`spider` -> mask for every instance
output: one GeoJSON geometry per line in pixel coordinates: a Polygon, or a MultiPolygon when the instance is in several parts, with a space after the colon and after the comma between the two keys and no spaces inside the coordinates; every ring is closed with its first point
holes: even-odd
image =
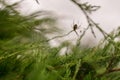
{"type": "Polygon", "coordinates": [[[76,24],[73,25],[73,29],[75,32],[78,28],[78,25],[76,24]]]}
{"type": "Polygon", "coordinates": [[[73,21],[73,30],[79,38],[79,35],[76,30],[80,27],[80,25],[78,26],[75,22],[75,25],[73,21]]]}

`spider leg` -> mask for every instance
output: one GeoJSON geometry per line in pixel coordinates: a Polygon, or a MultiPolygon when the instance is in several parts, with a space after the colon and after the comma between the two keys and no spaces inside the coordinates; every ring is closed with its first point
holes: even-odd
{"type": "Polygon", "coordinates": [[[77,31],[75,31],[76,34],[79,38],[79,33],[78,35],[77,31]]]}
{"type": "Polygon", "coordinates": [[[78,27],[79,29],[81,27],[82,23],[80,23],[78,27]]]}

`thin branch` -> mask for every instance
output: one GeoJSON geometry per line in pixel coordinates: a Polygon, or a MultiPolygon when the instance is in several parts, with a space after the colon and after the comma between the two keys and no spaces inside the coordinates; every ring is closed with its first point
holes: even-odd
{"type": "Polygon", "coordinates": [[[36,0],[37,3],[40,4],[39,1],[40,0],[36,0]]]}
{"type": "MultiPolygon", "coordinates": [[[[92,33],[95,38],[96,36],[93,29],[92,25],[94,25],[103,35],[105,39],[107,35],[108,36],[110,37],[110,35],[106,33],[103,29],[100,28],[100,26],[97,26],[99,25],[95,23],[90,17],[82,6],[83,5],[77,2],[75,1],[77,0],[70,0],[79,7],[85,16],[88,24],[89,24],[89,27],[87,28],[90,28],[92,33]]],[[[82,36],[79,37],[81,38],[77,40],[81,40],[82,36]]],[[[85,33],[84,31],[84,33],[83,36],[85,33]]]]}
{"type": "Polygon", "coordinates": [[[82,39],[86,32],[89,28],[89,25],[83,32],[79,38],[78,38],[76,46],[79,46],[80,44],[81,39],[82,39]]]}
{"type": "Polygon", "coordinates": [[[81,4],[78,3],[74,0],[71,1],[74,2],[82,11],[86,18],[87,22],[89,25],[92,33],[95,38],[96,38],[95,32],[94,31],[91,25],[91,19],[88,15],[84,8],[83,8],[81,4]]]}
{"type": "Polygon", "coordinates": [[[105,76],[103,75],[109,74],[113,72],[117,72],[120,71],[120,68],[115,68],[117,69],[112,69],[108,71],[98,75],[96,76],[98,77],[105,76]]]}
{"type": "Polygon", "coordinates": [[[47,42],[48,42],[54,39],[64,37],[68,35],[74,31],[75,30],[72,30],[66,34],[58,36],[56,36],[52,38],[47,40],[47,42]]]}
{"type": "MultiPolygon", "coordinates": [[[[87,21],[89,25],[88,29],[91,28],[92,34],[95,36],[93,28],[91,25],[93,25],[103,34],[104,38],[109,40],[112,44],[116,44],[115,43],[113,40],[112,36],[111,36],[107,33],[101,28],[100,27],[95,21],[91,19],[91,17],[87,14],[86,10],[81,6],[83,5],[77,2],[75,1],[77,0],[70,0],[79,7],[85,16],[87,21]]],[[[83,34],[84,36],[86,32],[84,30],[84,33],[80,36],[78,40],[82,40],[81,39],[83,36],[83,34]]],[[[116,48],[120,50],[116,45],[114,45],[116,48]]],[[[77,45],[80,45],[80,43],[79,41],[77,45]]]]}
{"type": "Polygon", "coordinates": [[[109,71],[109,73],[113,72],[120,71],[120,68],[115,68],[117,69],[113,69],[109,71]]]}

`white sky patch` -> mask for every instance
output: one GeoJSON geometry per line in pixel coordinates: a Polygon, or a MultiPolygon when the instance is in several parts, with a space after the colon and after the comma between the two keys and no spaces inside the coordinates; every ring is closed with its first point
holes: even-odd
{"type": "Polygon", "coordinates": [[[62,57],[63,54],[64,56],[67,50],[67,47],[63,47],[59,52],[59,53],[62,57]]]}
{"type": "MultiPolygon", "coordinates": [[[[66,32],[65,33],[70,31],[72,29],[73,21],[75,21],[73,22],[79,24],[83,27],[86,27],[85,21],[86,23],[85,16],[81,13],[80,9],[69,0],[39,0],[40,4],[38,4],[34,1],[36,0],[25,0],[21,5],[20,10],[22,13],[23,14],[29,14],[35,11],[42,10],[47,10],[55,12],[55,13],[60,16],[58,17],[63,17],[60,19],[60,23],[61,23],[63,28],[66,32]]],[[[90,15],[96,23],[99,23],[102,29],[103,29],[107,32],[109,32],[118,27],[119,25],[120,27],[120,4],[119,6],[120,0],[80,0],[85,2],[87,1],[94,5],[97,5],[102,7],[97,11],[95,12],[91,15],[90,15]]],[[[96,44],[102,37],[102,36],[98,30],[94,30],[96,31],[97,39],[89,37],[92,36],[88,31],[87,37],[86,35],[84,39],[83,37],[83,43],[87,43],[87,41],[91,40],[91,44],[96,44]]],[[[71,38],[77,39],[76,38],[78,37],[73,33],[68,36],[71,38]]],[[[17,0],[10,0],[13,1],[19,1],[17,0]]]]}

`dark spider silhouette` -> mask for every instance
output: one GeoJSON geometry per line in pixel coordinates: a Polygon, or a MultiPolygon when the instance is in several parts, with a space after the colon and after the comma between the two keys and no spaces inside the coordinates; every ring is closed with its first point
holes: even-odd
{"type": "Polygon", "coordinates": [[[79,26],[76,24],[74,24],[73,27],[73,32],[74,30],[76,34],[79,38],[79,35],[76,30],[80,27],[81,26],[79,26]]]}

